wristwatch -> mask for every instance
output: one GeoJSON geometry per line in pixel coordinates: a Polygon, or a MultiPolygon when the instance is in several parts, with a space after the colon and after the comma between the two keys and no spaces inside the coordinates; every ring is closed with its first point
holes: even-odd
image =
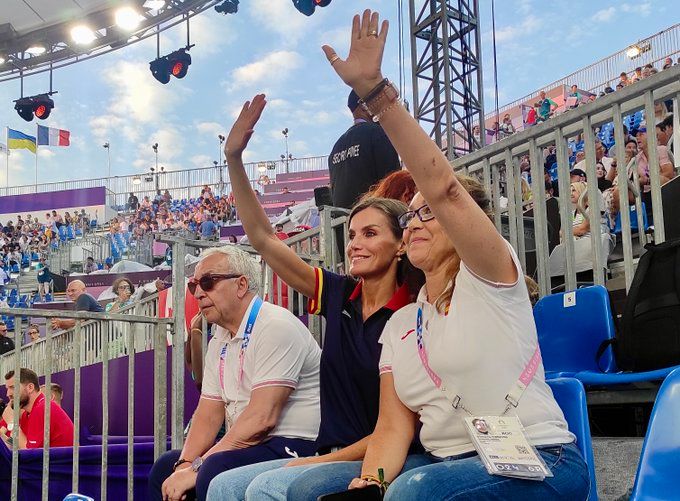
{"type": "Polygon", "coordinates": [[[203,463],[203,458],[200,456],[193,460],[191,464],[191,468],[193,472],[197,473],[199,470],[203,463]]]}

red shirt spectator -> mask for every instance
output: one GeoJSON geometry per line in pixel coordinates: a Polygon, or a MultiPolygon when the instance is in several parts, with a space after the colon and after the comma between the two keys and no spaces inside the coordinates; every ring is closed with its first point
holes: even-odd
{"type": "MultiPolygon", "coordinates": [[[[26,448],[30,449],[35,448],[42,448],[44,445],[44,430],[45,396],[41,392],[36,399],[30,412],[24,412],[21,416],[19,421],[21,430],[26,436],[27,441],[26,448]]],[[[62,408],[55,402],[51,400],[50,433],[50,447],[68,447],[73,445],[73,434],[74,428],[73,423],[70,418],[62,408]]],[[[0,419],[0,428],[7,428],[7,424],[4,419],[0,419]]],[[[11,432],[7,431],[6,436],[11,437],[11,432]]]]}

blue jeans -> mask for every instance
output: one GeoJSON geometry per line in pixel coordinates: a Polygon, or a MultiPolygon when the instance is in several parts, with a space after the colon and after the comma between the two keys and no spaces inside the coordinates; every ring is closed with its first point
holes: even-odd
{"type": "MultiPolygon", "coordinates": [[[[353,478],[360,476],[362,464],[361,460],[351,462],[337,462],[316,464],[304,466],[277,469],[261,474],[251,482],[247,489],[245,499],[249,501],[258,501],[263,500],[282,501],[291,500],[300,501],[307,500],[316,501],[319,496],[346,490],[353,478]]],[[[408,457],[402,471],[424,465],[429,463],[423,455],[413,455],[408,457]]]]}
{"type": "Polygon", "coordinates": [[[576,445],[572,443],[560,446],[539,448],[539,453],[554,475],[542,481],[522,480],[488,474],[482,462],[477,455],[460,459],[448,460],[439,460],[431,456],[423,455],[428,459],[429,464],[412,469],[398,476],[387,490],[385,501],[412,500],[421,499],[430,501],[443,500],[489,500],[494,499],[513,500],[542,499],[576,501],[588,499],[590,481],[587,467],[576,445]]]}

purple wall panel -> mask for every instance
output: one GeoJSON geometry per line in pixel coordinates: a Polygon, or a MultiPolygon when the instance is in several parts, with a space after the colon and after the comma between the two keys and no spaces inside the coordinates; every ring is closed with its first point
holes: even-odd
{"type": "Polygon", "coordinates": [[[38,213],[63,208],[84,207],[102,205],[106,205],[106,191],[105,187],[88,188],[31,194],[6,196],[0,197],[0,214],[9,214],[30,212],[34,212],[38,213]]]}
{"type": "MultiPolygon", "coordinates": [[[[154,432],[153,409],[153,380],[154,369],[153,350],[135,354],[135,436],[152,436],[154,432]]],[[[127,435],[128,357],[122,357],[109,361],[109,435],[127,435]]],[[[102,365],[84,366],[81,371],[81,425],[86,434],[99,435],[102,429],[102,365]]],[[[62,405],[69,416],[73,417],[74,370],[53,374],[53,381],[61,385],[65,393],[62,405]]],[[[199,394],[189,372],[185,370],[185,424],[189,420],[197,405],[199,394]]],[[[171,390],[171,349],[168,347],[167,367],[168,431],[169,436],[171,390]]],[[[6,398],[5,386],[1,386],[0,391],[2,398],[6,398]]]]}

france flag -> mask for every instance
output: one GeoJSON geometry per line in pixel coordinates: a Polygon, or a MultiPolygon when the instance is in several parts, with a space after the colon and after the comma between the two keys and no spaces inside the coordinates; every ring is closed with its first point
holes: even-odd
{"type": "Polygon", "coordinates": [[[70,131],[38,125],[37,141],[38,145],[61,146],[70,146],[70,131]]]}

